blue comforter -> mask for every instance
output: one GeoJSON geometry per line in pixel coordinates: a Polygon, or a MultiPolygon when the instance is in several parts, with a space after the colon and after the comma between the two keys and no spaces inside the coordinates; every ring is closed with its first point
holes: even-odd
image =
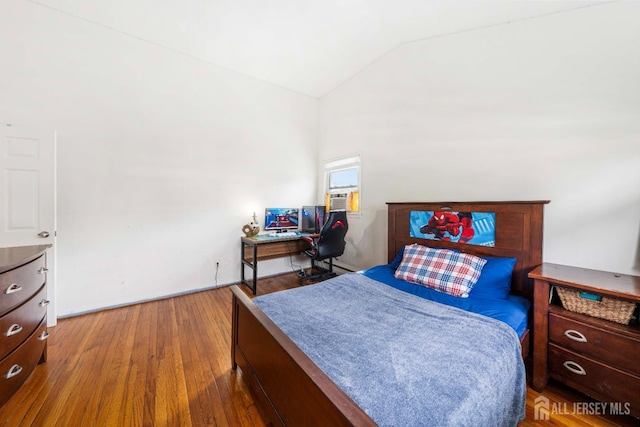
{"type": "Polygon", "coordinates": [[[347,274],[318,284],[256,297],[253,301],[346,393],[380,426],[512,426],[524,418],[526,382],[519,340],[514,330],[501,321],[422,299],[358,274],[347,274]]]}

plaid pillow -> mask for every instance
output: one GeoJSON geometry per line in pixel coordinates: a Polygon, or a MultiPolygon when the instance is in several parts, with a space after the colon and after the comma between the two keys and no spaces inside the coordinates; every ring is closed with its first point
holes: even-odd
{"type": "Polygon", "coordinates": [[[444,249],[436,249],[416,244],[406,245],[401,263],[394,274],[396,278],[419,284],[456,296],[466,298],[480,276],[481,271],[486,262],[485,259],[475,256],[444,249]]]}

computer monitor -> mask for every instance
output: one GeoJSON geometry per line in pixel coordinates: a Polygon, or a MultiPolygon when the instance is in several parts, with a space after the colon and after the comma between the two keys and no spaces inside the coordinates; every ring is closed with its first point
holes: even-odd
{"type": "Polygon", "coordinates": [[[265,225],[263,229],[273,231],[298,230],[299,226],[299,208],[265,208],[265,225]]]}
{"type": "Polygon", "coordinates": [[[301,231],[309,233],[319,233],[323,226],[325,221],[325,206],[320,205],[318,206],[303,206],[301,216],[300,222],[301,226],[301,231]]]}

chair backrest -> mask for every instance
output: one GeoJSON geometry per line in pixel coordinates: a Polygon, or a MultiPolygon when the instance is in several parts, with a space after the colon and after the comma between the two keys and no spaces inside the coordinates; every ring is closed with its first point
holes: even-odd
{"type": "Polygon", "coordinates": [[[346,245],[345,236],[348,230],[348,225],[346,211],[330,211],[327,220],[322,228],[317,242],[315,259],[320,260],[337,257],[343,254],[346,245]]]}

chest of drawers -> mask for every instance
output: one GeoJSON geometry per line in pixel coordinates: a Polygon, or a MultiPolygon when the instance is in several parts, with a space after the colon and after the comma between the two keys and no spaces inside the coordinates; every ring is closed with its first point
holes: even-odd
{"type": "Polygon", "coordinates": [[[10,248],[0,248],[0,405],[4,404],[23,384],[38,364],[46,361],[46,340],[48,335],[46,327],[46,312],[49,302],[46,297],[46,253],[47,245],[10,248]]]}
{"type": "Polygon", "coordinates": [[[637,324],[625,325],[566,310],[549,296],[552,286],[560,286],[602,296],[607,296],[635,303],[640,302],[640,277],[624,275],[552,264],[544,264],[529,274],[535,279],[534,304],[534,353],[532,387],[541,392],[550,377],[603,402],[616,405],[636,417],[640,417],[640,365],[637,360],[640,349],[640,328],[637,324]]]}

